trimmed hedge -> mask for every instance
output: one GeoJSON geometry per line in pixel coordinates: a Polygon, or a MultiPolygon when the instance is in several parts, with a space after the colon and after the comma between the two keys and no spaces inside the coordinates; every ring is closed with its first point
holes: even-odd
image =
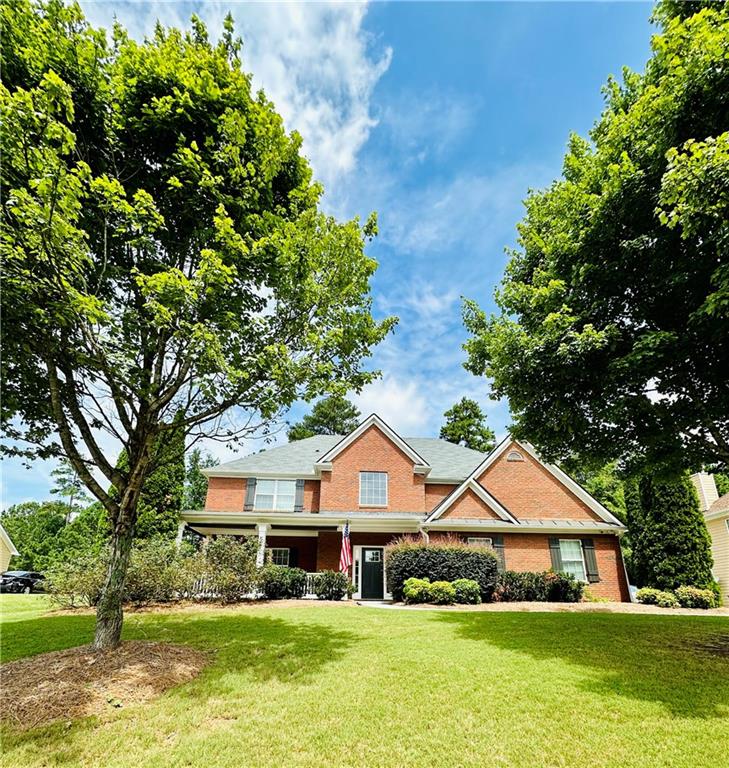
{"type": "Polygon", "coordinates": [[[452,605],[455,601],[456,595],[456,591],[452,583],[447,581],[435,581],[430,585],[429,592],[429,602],[438,605],[452,605]]]}
{"type": "Polygon", "coordinates": [[[431,583],[429,579],[409,578],[403,586],[403,593],[405,601],[409,604],[426,603],[441,605],[449,605],[454,603],[465,604],[477,604],[481,602],[480,589],[478,583],[469,579],[458,579],[453,582],[439,581],[431,583]]]}
{"type": "Polygon", "coordinates": [[[340,600],[346,595],[351,594],[351,583],[346,573],[327,570],[317,575],[313,581],[313,589],[318,599],[325,600],[340,600]]]}
{"type": "Polygon", "coordinates": [[[655,605],[659,607],[670,608],[682,607],[687,608],[710,609],[718,606],[713,589],[704,589],[688,586],[682,586],[677,588],[675,592],[658,590],[653,588],[641,588],[636,595],[638,602],[648,605],[655,605]]]}
{"type": "Polygon", "coordinates": [[[478,583],[481,600],[486,601],[491,600],[497,581],[497,558],[491,550],[485,547],[472,546],[456,540],[426,544],[421,540],[401,539],[387,548],[386,557],[387,582],[394,599],[400,602],[404,597],[404,585],[407,580],[412,578],[451,582],[461,579],[470,579],[478,583]]]}
{"type": "Polygon", "coordinates": [[[480,589],[478,583],[471,579],[457,579],[452,583],[455,590],[455,602],[459,604],[481,604],[481,600],[480,589]]]}
{"type": "Polygon", "coordinates": [[[430,601],[430,590],[431,584],[429,579],[408,578],[403,586],[403,596],[406,603],[426,603],[430,601]]]}
{"type": "Polygon", "coordinates": [[[494,600],[504,602],[532,601],[539,602],[580,602],[583,596],[585,585],[574,579],[573,575],[550,572],[524,572],[506,571],[498,575],[497,585],[494,592],[494,600]]]}
{"type": "Polygon", "coordinates": [[[270,600],[285,599],[298,599],[303,597],[306,591],[307,574],[303,569],[269,564],[260,569],[258,575],[258,586],[265,598],[270,600]]]}

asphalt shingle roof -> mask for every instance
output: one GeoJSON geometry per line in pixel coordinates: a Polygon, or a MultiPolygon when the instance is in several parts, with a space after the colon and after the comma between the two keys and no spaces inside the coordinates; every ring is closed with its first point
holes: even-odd
{"type": "MultiPolygon", "coordinates": [[[[276,447],[219,465],[212,470],[211,474],[223,473],[230,475],[237,472],[248,473],[259,472],[269,474],[281,473],[298,475],[302,477],[314,475],[314,463],[342,439],[342,436],[326,435],[320,435],[276,447]]],[[[403,438],[432,468],[428,476],[428,481],[462,481],[485,459],[486,454],[434,438],[403,438]]]]}

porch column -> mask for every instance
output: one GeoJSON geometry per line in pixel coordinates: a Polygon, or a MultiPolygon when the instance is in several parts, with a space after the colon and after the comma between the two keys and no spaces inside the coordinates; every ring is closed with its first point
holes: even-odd
{"type": "Polygon", "coordinates": [[[421,527],[420,532],[422,537],[425,544],[428,545],[429,543],[429,533],[427,529],[421,527]]]}
{"type": "Polygon", "coordinates": [[[263,566],[265,559],[265,554],[266,544],[268,525],[260,523],[257,526],[259,545],[256,560],[257,567],[263,566]]]}
{"type": "Polygon", "coordinates": [[[178,547],[181,545],[185,528],[186,528],[186,523],[183,521],[178,524],[176,540],[176,544],[178,547]]]}

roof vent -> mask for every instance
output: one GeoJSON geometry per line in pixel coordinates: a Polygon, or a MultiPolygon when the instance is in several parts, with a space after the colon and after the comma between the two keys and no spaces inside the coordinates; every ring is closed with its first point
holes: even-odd
{"type": "Polygon", "coordinates": [[[511,450],[507,455],[507,461],[524,461],[524,457],[519,451],[515,450],[511,450]]]}

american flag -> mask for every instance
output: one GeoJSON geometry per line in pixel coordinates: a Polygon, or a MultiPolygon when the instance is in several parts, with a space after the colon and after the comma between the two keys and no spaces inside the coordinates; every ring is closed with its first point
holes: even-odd
{"type": "Polygon", "coordinates": [[[351,551],[350,532],[349,523],[347,522],[344,527],[342,534],[342,540],[339,567],[340,572],[347,572],[352,562],[351,551]]]}

